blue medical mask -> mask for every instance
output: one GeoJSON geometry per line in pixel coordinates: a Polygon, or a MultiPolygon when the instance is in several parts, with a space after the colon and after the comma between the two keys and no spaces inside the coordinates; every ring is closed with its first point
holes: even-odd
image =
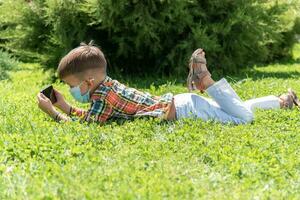
{"type": "Polygon", "coordinates": [[[82,81],[79,85],[74,87],[70,88],[70,90],[69,90],[71,94],[74,98],[77,101],[83,103],[88,103],[90,99],[90,88],[85,94],[81,95],[81,93],[80,88],[83,83],[82,81]]]}

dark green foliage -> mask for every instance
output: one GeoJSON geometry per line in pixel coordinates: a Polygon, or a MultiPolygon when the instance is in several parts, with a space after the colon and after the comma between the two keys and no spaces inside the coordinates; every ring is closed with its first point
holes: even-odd
{"type": "Polygon", "coordinates": [[[29,4],[24,1],[4,1],[0,7],[0,35],[2,43],[1,47],[6,49],[12,52],[19,57],[24,61],[32,61],[33,58],[40,59],[43,54],[42,53],[43,46],[46,44],[47,39],[50,28],[46,24],[44,20],[42,6],[43,5],[42,1],[37,1],[33,4],[29,4]]]}
{"type": "Polygon", "coordinates": [[[194,49],[200,47],[205,48],[211,68],[219,69],[222,73],[236,71],[240,68],[256,63],[270,61],[290,56],[296,32],[293,28],[296,14],[290,14],[297,4],[296,0],[285,3],[279,1],[247,0],[212,0],[208,1],[184,0],[93,0],[33,0],[28,3],[22,0],[13,1],[8,0],[1,3],[0,10],[0,41],[4,47],[20,56],[23,60],[34,57],[40,59],[47,68],[56,68],[59,58],[82,41],[88,41],[93,38],[102,48],[115,71],[126,73],[145,73],[180,74],[186,71],[188,58],[194,49]]]}
{"type": "Polygon", "coordinates": [[[298,17],[297,17],[294,22],[293,28],[282,32],[281,35],[280,39],[275,43],[270,44],[269,47],[272,54],[269,55],[268,61],[278,60],[284,58],[282,59],[288,60],[292,58],[292,48],[291,48],[295,43],[299,42],[299,38],[295,37],[296,35],[300,33],[300,18],[298,17]]]}
{"type": "Polygon", "coordinates": [[[71,0],[65,1],[47,0],[43,8],[45,11],[46,23],[50,26],[49,42],[45,46],[46,51],[48,52],[48,56],[46,56],[44,61],[51,66],[56,65],[59,59],[75,46],[79,44],[79,42],[83,40],[86,33],[88,27],[87,25],[88,21],[86,15],[80,11],[77,4],[81,3],[83,0],[69,1],[71,0]]]}

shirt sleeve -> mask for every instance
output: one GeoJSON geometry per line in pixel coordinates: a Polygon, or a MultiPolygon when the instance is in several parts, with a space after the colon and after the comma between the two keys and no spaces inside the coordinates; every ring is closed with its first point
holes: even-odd
{"type": "Polygon", "coordinates": [[[83,110],[79,108],[75,108],[75,107],[71,109],[71,115],[79,117],[82,120],[80,121],[93,122],[98,122],[103,123],[107,121],[113,114],[113,108],[106,102],[102,100],[98,100],[94,102],[93,102],[90,109],[87,111],[83,110]]]}
{"type": "Polygon", "coordinates": [[[88,112],[84,110],[79,108],[73,107],[71,107],[70,114],[70,116],[75,116],[81,118],[83,118],[87,113],[88,112]]]}

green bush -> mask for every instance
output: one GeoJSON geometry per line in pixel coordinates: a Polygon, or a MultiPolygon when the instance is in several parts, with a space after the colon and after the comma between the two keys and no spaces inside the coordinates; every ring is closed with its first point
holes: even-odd
{"type": "Polygon", "coordinates": [[[33,4],[29,4],[25,1],[15,1],[9,0],[7,1],[0,2],[0,37],[2,42],[1,47],[13,53],[24,61],[35,61],[31,59],[35,59],[40,60],[43,53],[43,46],[47,43],[48,35],[50,29],[44,20],[42,6],[42,1],[37,1],[33,4]]]}
{"type": "Polygon", "coordinates": [[[218,69],[222,72],[231,72],[252,64],[280,59],[291,55],[291,48],[295,42],[295,31],[294,26],[297,15],[294,11],[299,4],[297,0],[286,2],[279,1],[247,0],[212,0],[208,1],[192,0],[107,0],[33,0],[28,3],[22,0],[9,0],[0,2],[0,41],[3,47],[13,52],[23,60],[37,58],[48,68],[56,68],[59,58],[82,41],[88,41],[93,38],[102,48],[112,66],[112,70],[129,73],[143,73],[180,74],[186,71],[188,58],[194,49],[200,47],[205,48],[211,68],[218,69]]]}
{"type": "Polygon", "coordinates": [[[9,0],[2,3],[0,7],[0,23],[2,26],[2,31],[0,32],[0,36],[3,42],[2,47],[12,51],[24,61],[32,61],[32,57],[41,61],[45,65],[56,66],[57,62],[65,53],[76,45],[82,40],[81,36],[85,34],[86,23],[80,23],[84,17],[81,17],[77,10],[77,6],[71,1],[41,0],[30,1],[30,3],[20,0],[15,1],[9,0]]]}
{"type": "Polygon", "coordinates": [[[6,52],[0,50],[0,80],[6,79],[9,78],[7,71],[14,69],[18,66],[18,62],[13,58],[12,59],[11,55],[6,52]]]}

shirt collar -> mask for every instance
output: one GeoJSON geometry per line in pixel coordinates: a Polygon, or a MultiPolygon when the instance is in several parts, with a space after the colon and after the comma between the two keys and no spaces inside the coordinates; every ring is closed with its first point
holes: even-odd
{"type": "Polygon", "coordinates": [[[101,82],[100,81],[99,87],[105,83],[108,82],[112,81],[112,79],[108,76],[106,75],[105,79],[101,82]]]}

